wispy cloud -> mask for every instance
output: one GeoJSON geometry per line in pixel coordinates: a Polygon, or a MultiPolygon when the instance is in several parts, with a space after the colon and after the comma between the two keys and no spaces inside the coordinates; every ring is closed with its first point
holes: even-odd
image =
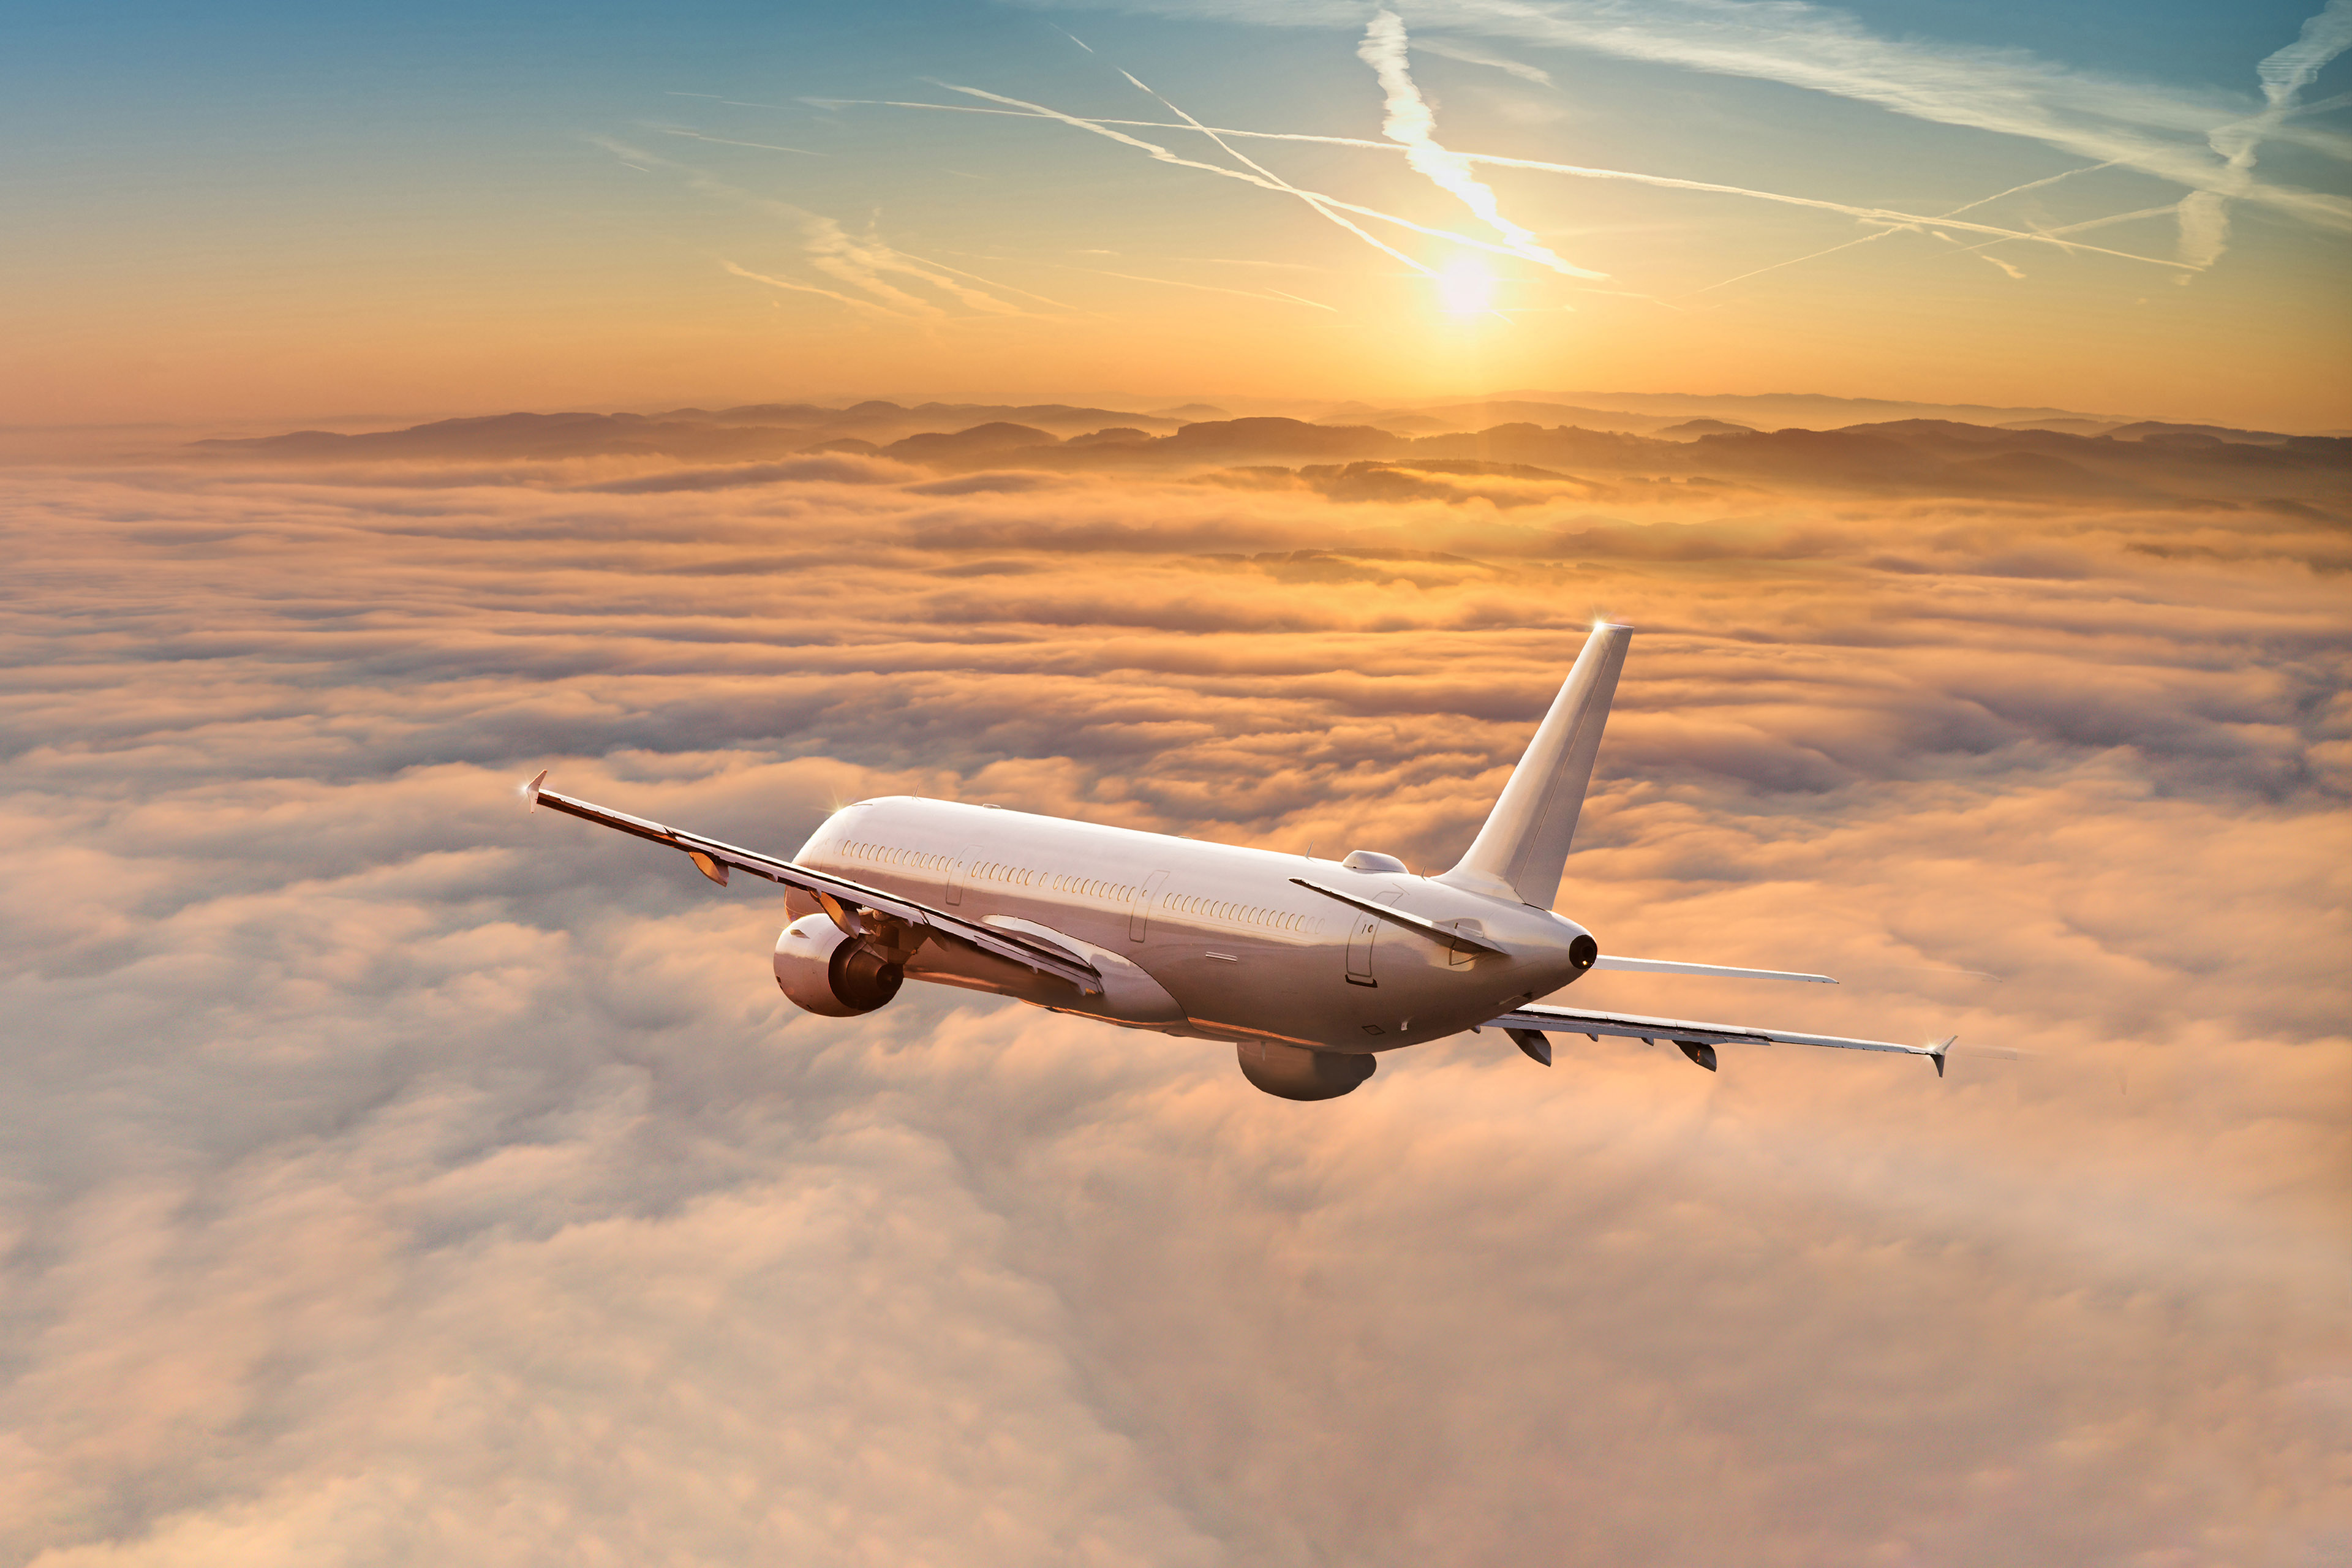
{"type": "Polygon", "coordinates": [[[1421,270],[1427,270],[1415,259],[1381,241],[1334,210],[1333,205],[1318,195],[1302,190],[1235,149],[1213,131],[1201,123],[1182,109],[1122,68],[1120,76],[1180,117],[1187,126],[1207,135],[1219,149],[1274,186],[1300,198],[1323,216],[1394,258],[1421,270]]]}
{"type": "MultiPolygon", "coordinates": [[[[1710,74],[1766,79],[1864,102],[1908,117],[2031,140],[2095,160],[2121,163],[2183,186],[2257,203],[2334,232],[2352,231],[2352,201],[2335,195],[2254,180],[2202,142],[2210,132],[2243,118],[2242,105],[2221,94],[2158,87],[2073,70],[2020,51],[1876,36],[1847,14],[1795,0],[1423,0],[1412,7],[1419,26],[1673,66],[1710,74]]],[[[1324,0],[1140,0],[1149,9],[1260,25],[1328,25],[1333,14],[1324,0]]],[[[2273,74],[2283,83],[2327,52],[2344,0],[2333,0],[2273,74]]],[[[2339,158],[2352,153],[2352,141],[2281,123],[2276,133],[2339,158]]]]}
{"type": "Polygon", "coordinates": [[[1411,77],[1408,62],[1408,37],[1401,18],[1394,12],[1381,11],[1370,22],[1357,54],[1376,74],[1385,95],[1384,135],[1403,148],[1410,166],[1459,200],[1504,238],[1513,252],[1568,276],[1596,278],[1605,275],[1572,265],[1539,243],[1532,232],[1503,216],[1493,190],[1471,175],[1469,160],[1447,149],[1434,138],[1434,115],[1411,77]]]}
{"type": "Polygon", "coordinates": [[[646,128],[662,134],[718,144],[823,157],[829,154],[808,149],[786,145],[738,140],[713,136],[688,129],[668,126],[653,126],[646,128]]]}
{"type": "MultiPolygon", "coordinates": [[[[1454,244],[1498,254],[1517,255],[1509,247],[1418,223],[1390,213],[1292,184],[1254,164],[1240,170],[1182,156],[1163,146],[1113,128],[1121,125],[1157,125],[1162,129],[1195,131],[1216,139],[1235,133],[1195,122],[1178,123],[1098,120],[1069,114],[1047,106],[967,86],[942,82],[936,85],[1001,105],[1013,117],[1047,119],[1087,131],[1144,152],[1155,161],[1229,178],[1299,199],[1379,251],[1425,275],[1433,269],[1338,215],[1348,214],[1372,219],[1454,244]]],[[[877,102],[882,106],[954,110],[953,106],[844,100],[812,100],[817,102],[842,104],[877,102]]],[[[1389,143],[1363,143],[1388,149],[1389,143]]]]}
{"type": "MultiPolygon", "coordinates": [[[[2065,247],[2179,270],[2199,270],[2194,265],[2171,258],[2070,244],[2045,233],[1713,182],[1604,167],[1478,153],[1455,153],[1468,163],[1516,168],[1702,194],[1727,195],[1822,211],[1905,229],[1937,223],[2008,239],[2047,242],[2065,247]]],[[[808,101],[829,106],[868,106],[1055,120],[1112,136],[1118,127],[1177,131],[1196,129],[1181,123],[1075,115],[973,89],[952,89],[1015,107],[998,109],[906,100],[813,99],[808,101]]],[[[1230,139],[1265,140],[1357,148],[1394,154],[1405,150],[1394,142],[1339,135],[1202,126],[1196,128],[1230,139]]],[[[1386,214],[1312,192],[1331,206],[1395,223],[1489,252],[1517,255],[1509,247],[1409,223],[1386,214]]],[[[1251,178],[1240,172],[1188,160],[1160,148],[1165,161],[1245,180],[1251,178]]],[[[1156,144],[1131,138],[1119,138],[1150,149],[1156,144]]]]}
{"type": "Polygon", "coordinates": [[[746,268],[730,260],[721,258],[719,264],[728,273],[779,289],[819,295],[862,312],[887,317],[898,317],[905,312],[891,310],[872,300],[746,268]]]}
{"type": "Polygon", "coordinates": [[[855,235],[831,216],[741,189],[695,167],[664,159],[608,137],[590,137],[590,141],[634,167],[656,165],[678,174],[696,192],[765,213],[789,224],[810,268],[856,292],[850,293],[744,268],[730,261],[720,262],[727,271],[781,289],[822,296],[866,311],[904,318],[945,318],[950,314],[941,304],[900,286],[911,280],[973,311],[992,316],[1025,316],[1034,314],[988,290],[1024,293],[897,249],[874,234],[855,235]]]}
{"type": "MultiPolygon", "coordinates": [[[[2296,40],[2259,62],[2255,71],[2267,105],[2260,114],[2214,129],[2206,139],[2211,149],[2224,159],[2229,173],[2250,186],[2261,143],[2277,134],[2297,106],[2301,94],[2326,65],[2352,46],[2352,0],[2331,0],[2324,11],[2306,20],[2296,40]]],[[[2192,192],[2178,205],[2182,258],[2210,267],[2226,248],[2230,229],[2229,204],[2235,193],[2207,189],[2192,192]]]]}
{"type": "Polygon", "coordinates": [[[1412,47],[1425,53],[1497,70],[1527,81],[1547,87],[1555,85],[1550,73],[1534,65],[1499,55],[1457,39],[1441,35],[1436,37],[1416,37],[1412,41],[1412,47]]]}
{"type": "Polygon", "coordinates": [[[1167,287],[1272,301],[1294,303],[1337,313],[1337,307],[1277,289],[1254,290],[1129,273],[1092,267],[1081,267],[1066,263],[1048,263],[1063,269],[1167,287]]]}

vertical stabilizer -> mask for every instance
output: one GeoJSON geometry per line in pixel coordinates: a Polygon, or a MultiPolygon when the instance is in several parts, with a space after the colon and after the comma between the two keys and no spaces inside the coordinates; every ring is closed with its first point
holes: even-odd
{"type": "Polygon", "coordinates": [[[1595,626],[1560,691],[1468,852],[1439,881],[1549,910],[1555,898],[1632,633],[1630,626],[1605,624],[1595,626]]]}

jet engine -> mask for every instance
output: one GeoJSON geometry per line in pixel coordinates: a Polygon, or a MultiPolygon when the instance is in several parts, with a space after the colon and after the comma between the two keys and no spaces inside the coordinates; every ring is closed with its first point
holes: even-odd
{"type": "Polygon", "coordinates": [[[773,967],[778,984],[787,998],[806,1011],[824,1016],[846,1017],[872,1012],[896,996],[905,979],[901,956],[845,934],[826,916],[819,912],[797,920],[781,933],[774,952],[773,967]]]}
{"type": "Polygon", "coordinates": [[[1237,1043],[1238,1062],[1244,1078],[1262,1091],[1282,1098],[1302,1101],[1326,1100],[1349,1093],[1370,1077],[1376,1068],[1376,1058],[1370,1054],[1319,1051],[1279,1044],[1248,1040],[1237,1043]]]}

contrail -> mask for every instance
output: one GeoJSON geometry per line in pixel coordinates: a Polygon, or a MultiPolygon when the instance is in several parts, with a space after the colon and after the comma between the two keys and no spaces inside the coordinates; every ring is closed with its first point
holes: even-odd
{"type": "Polygon", "coordinates": [[[1381,11],[1374,16],[1357,51],[1359,58],[1373,68],[1385,95],[1383,134],[1404,149],[1409,165],[1458,199],[1507,241],[1513,251],[1563,274],[1591,279],[1605,276],[1570,264],[1539,243],[1530,231],[1502,216],[1493,190],[1471,176],[1469,160],[1444,147],[1433,136],[1434,117],[1409,73],[1408,39],[1402,19],[1393,12],[1381,11]]]}
{"type": "Polygon", "coordinates": [[[858,239],[845,232],[836,220],[786,203],[743,191],[690,165],[676,163],[609,138],[587,137],[625,163],[636,159],[683,174],[690,189],[782,217],[798,226],[804,252],[814,268],[887,302],[882,304],[818,287],[750,271],[730,261],[720,261],[730,272],[781,289],[811,293],[896,318],[945,319],[949,313],[937,305],[893,285],[883,274],[895,273],[917,279],[976,310],[1033,319],[1035,314],[956,280],[971,275],[902,253],[877,238],[858,239]]]}
{"type": "Polygon", "coordinates": [[[782,152],[814,156],[830,156],[825,153],[810,150],[779,144],[763,143],[717,137],[688,130],[671,127],[652,126],[646,128],[660,133],[719,144],[782,152]]]}
{"type": "MultiPolygon", "coordinates": [[[[2225,169],[2238,186],[2249,187],[2262,142],[2276,132],[2297,106],[2299,96],[2326,66],[2352,45],[2352,0],[2329,0],[2324,10],[2305,21],[2296,41],[2267,56],[2255,68],[2267,105],[2260,114],[2213,130],[2207,138],[2210,148],[2225,159],[2225,169]]],[[[2229,237],[2231,194],[2208,188],[2192,192],[2178,205],[2183,258],[2209,267],[2221,256],[2229,237]]]]}
{"type": "MultiPolygon", "coordinates": [[[[2171,203],[2081,221],[2040,231],[2042,236],[2055,237],[2110,226],[2131,221],[2178,215],[2179,203],[2171,203]]],[[[2010,241],[2004,238],[1995,238],[1965,248],[1969,253],[1981,252],[2010,241]]]]}
{"type": "MultiPolygon", "coordinates": [[[[1094,121],[975,88],[940,81],[940,87],[1030,111],[1013,117],[1051,119],[1144,151],[1156,161],[1210,173],[1302,199],[1383,253],[1427,276],[1433,269],[1335,215],[1341,211],[1391,224],[1429,237],[1497,254],[1517,255],[1508,247],[1422,225],[1387,213],[1295,186],[1269,175],[1233,169],[1181,156],[1160,145],[1108,128],[1114,123],[1155,124],[1165,130],[1200,130],[1202,133],[1233,134],[1208,127],[1155,122],[1094,121]]],[[[1367,143],[1394,152],[1388,143],[1367,143]]],[[[950,109],[957,106],[917,106],[950,109]]]]}
{"type": "Polygon", "coordinates": [[[1024,296],[1046,304],[1084,315],[1095,315],[1098,313],[1025,289],[977,275],[944,263],[901,251],[895,253],[910,260],[968,279],[989,287],[1024,296]]]}
{"type": "Polygon", "coordinates": [[[2118,166],[2120,160],[2111,160],[2104,163],[2084,165],[2011,187],[1951,209],[1945,216],[1953,216],[2021,193],[2051,185],[2079,175],[2118,166]]]}
{"type": "Polygon", "coordinates": [[[719,264],[727,271],[736,276],[762,283],[780,289],[810,293],[832,300],[855,309],[868,311],[896,320],[908,319],[905,312],[893,310],[871,301],[838,292],[750,270],[721,258],[719,264]]]}
{"type": "MultiPolygon", "coordinates": [[[[1737,196],[1822,211],[1903,228],[1946,221],[1933,216],[1677,177],[1475,153],[1454,154],[1471,163],[1518,168],[1656,187],[1737,196]]],[[[1180,123],[1108,118],[1083,118],[984,91],[939,84],[1018,108],[992,109],[901,100],[805,99],[817,106],[870,106],[1053,120],[1110,136],[1152,152],[1159,160],[1259,184],[1246,174],[1185,159],[1152,143],[1120,136],[1112,127],[1183,131],[1195,128],[1180,123]]],[[[1294,142],[1396,153],[1403,150],[1391,142],[1304,132],[1276,132],[1203,125],[1199,130],[1223,137],[1294,142]]],[[[1417,225],[1372,209],[1318,196],[1336,207],[1496,253],[1518,255],[1507,247],[1417,225]]],[[[2061,247],[2184,271],[2203,270],[2193,263],[2049,239],[2061,247]]],[[[1951,226],[2005,238],[2037,240],[2046,237],[1983,224],[1958,222],[1951,226]]]]}
{"type": "MultiPolygon", "coordinates": [[[[1703,287],[1681,297],[1686,299],[1776,270],[1790,267],[1874,241],[1912,226],[1888,226],[1856,238],[1806,255],[1774,263],[1703,287]]],[[[2116,166],[2112,162],[2083,166],[2013,186],[1951,209],[1943,216],[1950,217],[2031,190],[2047,186],[2074,176],[2116,166]]],[[[1969,248],[1972,253],[2008,241],[2004,238],[1998,238],[1969,248]]],[[[2016,277],[2023,276],[2001,262],[1987,258],[2016,277]]],[[[2093,220],[2092,227],[2123,218],[2093,220]]],[[[2127,214],[2122,218],[2147,216],[2144,214],[2127,214]]],[[[2169,206],[2157,211],[2173,210],[2169,206]]]]}
{"type": "Polygon", "coordinates": [[[1046,263],[1062,268],[1101,276],[1198,290],[1222,293],[1256,300],[1293,302],[1339,314],[1337,307],[1278,290],[1255,291],[1130,274],[1095,268],[1084,268],[1064,263],[1046,263]]]}
{"type": "Polygon", "coordinates": [[[1690,291],[1680,298],[1687,299],[1725,288],[1743,280],[1876,241],[1904,229],[1887,226],[1858,237],[1802,256],[1769,264],[1690,291]]]}
{"type": "Polygon", "coordinates": [[[1426,274],[1431,270],[1415,259],[1386,245],[1335,212],[1316,195],[1301,190],[1234,148],[1184,110],[1122,68],[1119,73],[1131,84],[1179,115],[1187,124],[1207,135],[1223,151],[1276,186],[1300,197],[1318,213],[1397,259],[1426,274]]]}

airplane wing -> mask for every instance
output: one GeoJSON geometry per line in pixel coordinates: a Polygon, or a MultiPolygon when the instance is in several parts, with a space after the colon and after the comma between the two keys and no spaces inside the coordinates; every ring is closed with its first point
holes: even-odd
{"type": "Polygon", "coordinates": [[[887,917],[920,930],[932,937],[992,954],[1068,982],[1085,994],[1100,994],[1103,980],[1092,965],[1016,933],[984,925],[878,889],[543,789],[544,770],[522,791],[534,811],[541,805],[682,851],[712,880],[724,886],[732,868],[814,895],[835,923],[851,935],[862,935],[860,915],[887,917]]]}
{"type": "Polygon", "coordinates": [[[1530,1004],[1496,1016],[1488,1023],[1502,1029],[1528,1056],[1549,1067],[1551,1054],[1545,1032],[1582,1033],[1593,1038],[1604,1035],[1638,1038],[1654,1045],[1659,1038],[1674,1041],[1692,1061],[1709,1070],[1716,1070],[1716,1044],[1791,1044],[1909,1055],[1930,1058],[1939,1078],[1944,1075],[1946,1053],[1957,1038],[1919,1046],[1597,1011],[1585,1011],[1530,1004]]]}
{"type": "Polygon", "coordinates": [[[1593,962],[1592,969],[1733,978],[1774,979],[1837,984],[1832,976],[1811,973],[1787,972],[1602,954],[1593,962]]]}

